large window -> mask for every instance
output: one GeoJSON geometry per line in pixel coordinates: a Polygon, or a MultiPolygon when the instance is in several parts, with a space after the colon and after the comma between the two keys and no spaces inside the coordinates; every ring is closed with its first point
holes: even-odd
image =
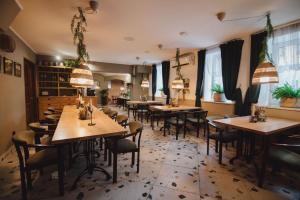
{"type": "Polygon", "coordinates": [[[213,48],[215,49],[208,50],[206,53],[205,63],[204,86],[204,100],[212,101],[212,96],[213,94],[211,90],[214,85],[217,84],[221,85],[223,87],[222,77],[221,56],[220,48],[213,48]]]}
{"type": "Polygon", "coordinates": [[[162,64],[158,64],[156,65],[157,71],[157,72],[156,88],[157,88],[155,95],[157,97],[161,97],[161,93],[160,89],[164,88],[163,87],[162,74],[162,64]]]}
{"type": "Polygon", "coordinates": [[[272,91],[276,88],[274,87],[280,86],[286,83],[290,84],[294,87],[299,88],[300,86],[300,24],[296,24],[291,26],[276,30],[274,33],[274,39],[269,39],[268,44],[268,49],[271,56],[278,72],[279,78],[279,84],[262,84],[261,87],[260,94],[258,102],[261,105],[278,105],[279,101],[273,98],[272,97],[272,91]]]}

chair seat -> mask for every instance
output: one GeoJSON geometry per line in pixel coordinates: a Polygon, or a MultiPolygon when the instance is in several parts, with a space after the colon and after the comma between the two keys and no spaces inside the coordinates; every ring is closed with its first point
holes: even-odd
{"type": "Polygon", "coordinates": [[[269,150],[269,159],[274,162],[283,164],[297,171],[300,171],[300,155],[296,153],[285,148],[279,147],[271,147],[269,150]]]}
{"type": "Polygon", "coordinates": [[[57,152],[56,148],[48,148],[50,149],[45,149],[37,152],[29,157],[27,161],[27,166],[31,169],[37,169],[41,168],[45,166],[48,166],[52,164],[57,164],[57,152]]]}
{"type": "Polygon", "coordinates": [[[111,141],[108,142],[108,148],[112,150],[113,152],[117,151],[115,152],[121,153],[132,152],[138,150],[138,148],[136,144],[136,143],[131,140],[127,139],[120,139],[117,141],[116,148],[115,150],[114,147],[111,146],[113,145],[111,141]]]}
{"type": "MultiPolygon", "coordinates": [[[[198,119],[196,118],[190,117],[189,116],[186,120],[192,123],[198,123],[198,119]]],[[[203,119],[199,119],[199,123],[204,123],[205,121],[203,119]]]]}
{"type": "MultiPolygon", "coordinates": [[[[177,124],[177,119],[175,118],[169,118],[171,119],[167,119],[166,122],[170,124],[175,125],[177,124]]],[[[178,125],[183,125],[184,123],[185,122],[181,119],[178,119],[178,125]]]]}
{"type": "MultiPolygon", "coordinates": [[[[222,136],[222,142],[230,142],[237,139],[238,138],[238,134],[235,132],[226,132],[228,133],[223,133],[222,136]]],[[[219,132],[213,132],[215,133],[210,133],[209,136],[210,139],[219,140],[220,140],[220,136],[219,132]]]]}

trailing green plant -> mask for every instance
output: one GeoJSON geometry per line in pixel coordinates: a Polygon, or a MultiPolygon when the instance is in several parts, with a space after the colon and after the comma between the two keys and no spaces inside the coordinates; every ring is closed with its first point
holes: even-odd
{"type": "Polygon", "coordinates": [[[74,68],[80,64],[79,60],[77,59],[78,60],[69,59],[68,60],[64,60],[64,62],[63,62],[65,67],[74,68]]]}
{"type": "Polygon", "coordinates": [[[224,93],[223,87],[219,84],[214,84],[211,90],[213,91],[211,92],[220,93],[218,94],[224,93]]]}
{"type": "Polygon", "coordinates": [[[268,38],[274,37],[274,29],[271,22],[270,13],[269,13],[265,16],[267,17],[267,21],[266,26],[265,28],[267,33],[267,37],[263,40],[262,44],[262,48],[259,54],[259,63],[260,63],[266,60],[267,58],[271,63],[272,61],[272,59],[268,52],[268,47],[267,42],[268,38]]]}
{"type": "Polygon", "coordinates": [[[87,51],[84,39],[84,34],[86,31],[87,23],[86,19],[85,14],[81,7],[78,7],[78,13],[73,16],[71,23],[71,31],[73,35],[73,40],[74,44],[77,46],[77,53],[78,57],[77,59],[79,63],[86,62],[88,61],[89,57],[89,55],[87,51]]]}
{"type": "Polygon", "coordinates": [[[276,87],[272,93],[273,98],[277,99],[278,101],[278,99],[287,98],[300,98],[300,88],[297,89],[292,87],[290,84],[286,83],[282,86],[280,86],[276,87]]]}

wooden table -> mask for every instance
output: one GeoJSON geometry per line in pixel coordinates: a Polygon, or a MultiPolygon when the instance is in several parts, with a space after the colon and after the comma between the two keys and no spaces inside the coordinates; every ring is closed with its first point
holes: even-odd
{"type": "MultiPolygon", "coordinates": [[[[62,161],[59,166],[61,166],[59,170],[59,182],[60,192],[63,196],[64,191],[63,184],[63,160],[61,151],[61,145],[69,143],[79,141],[87,141],[87,146],[89,154],[86,156],[90,159],[87,162],[91,165],[84,169],[91,173],[95,168],[105,173],[107,173],[105,170],[95,165],[94,155],[92,155],[94,150],[94,139],[98,138],[105,137],[117,136],[122,135],[127,132],[124,128],[117,123],[102,112],[94,107],[93,118],[93,122],[96,123],[94,126],[89,126],[88,124],[91,120],[80,120],[78,117],[78,111],[75,106],[65,106],[62,113],[53,137],[51,143],[59,145],[58,152],[59,160],[62,161]]],[[[114,170],[113,175],[113,179],[116,180],[116,170],[114,170]]]]}
{"type": "Polygon", "coordinates": [[[117,106],[120,106],[118,107],[122,106],[123,108],[124,109],[125,109],[127,102],[131,100],[130,99],[126,97],[117,97],[117,106]]]}
{"type": "Polygon", "coordinates": [[[136,100],[130,100],[132,101],[127,101],[128,108],[127,106],[128,113],[128,117],[130,117],[130,111],[131,109],[129,105],[137,106],[138,105],[160,105],[164,104],[160,101],[156,101],[150,100],[146,101],[136,100]]]}
{"type": "Polygon", "coordinates": [[[172,107],[168,105],[163,105],[165,106],[151,106],[150,108],[154,110],[165,112],[180,111],[198,110],[201,109],[200,107],[188,106],[181,105],[177,107],[172,107]]]}
{"type": "MultiPolygon", "coordinates": [[[[263,184],[266,166],[266,165],[270,143],[271,136],[282,133],[283,132],[289,129],[295,128],[300,126],[300,122],[288,120],[286,119],[275,118],[271,117],[267,118],[266,122],[261,122],[253,123],[249,122],[249,117],[251,116],[245,116],[243,117],[239,117],[223,119],[213,120],[214,123],[222,127],[228,128],[232,128],[262,136],[263,138],[263,150],[259,175],[258,178],[258,185],[261,187],[263,184]]],[[[222,132],[220,132],[220,137],[222,137],[222,132]]]]}

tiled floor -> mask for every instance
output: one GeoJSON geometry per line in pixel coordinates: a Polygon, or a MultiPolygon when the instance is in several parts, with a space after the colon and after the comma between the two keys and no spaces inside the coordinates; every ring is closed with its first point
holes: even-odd
{"type": "MultiPolygon", "coordinates": [[[[174,135],[163,136],[159,130],[152,131],[149,124],[145,124],[142,139],[141,161],[140,174],[136,174],[136,168],[130,168],[131,154],[118,156],[118,183],[113,185],[111,181],[105,181],[103,175],[96,172],[93,176],[84,176],[79,183],[76,190],[70,192],[70,186],[79,171],[84,168],[85,162],[83,158],[79,158],[73,168],[66,172],[65,187],[66,192],[64,197],[59,197],[57,180],[51,180],[51,173],[55,171],[56,167],[44,169],[44,174],[35,173],[34,177],[34,188],[28,195],[30,199],[98,199],[117,200],[160,199],[165,200],[186,199],[190,200],[209,199],[241,199],[245,200],[290,199],[300,199],[300,175],[292,173],[288,174],[282,172],[274,176],[267,172],[267,179],[264,189],[257,187],[254,167],[242,161],[237,161],[231,166],[228,161],[234,154],[234,149],[230,148],[224,151],[224,165],[219,165],[217,161],[217,156],[214,152],[214,145],[212,142],[209,156],[206,155],[206,144],[204,139],[194,137],[193,131],[184,140],[181,136],[177,142],[174,135]]],[[[0,162],[0,199],[20,199],[20,182],[18,166],[15,153],[13,152],[0,162]]],[[[98,164],[106,168],[108,172],[112,173],[112,167],[107,167],[107,163],[103,161],[103,156],[97,160],[98,164]]]]}

